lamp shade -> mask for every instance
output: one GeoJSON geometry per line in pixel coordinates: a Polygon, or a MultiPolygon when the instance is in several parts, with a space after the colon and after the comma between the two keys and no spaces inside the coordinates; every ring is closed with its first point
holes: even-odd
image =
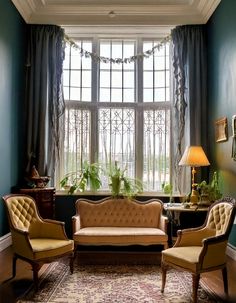
{"type": "Polygon", "coordinates": [[[179,165],[184,166],[188,166],[197,167],[206,166],[210,165],[210,164],[201,146],[187,146],[185,150],[183,155],[179,163],[179,165]]]}

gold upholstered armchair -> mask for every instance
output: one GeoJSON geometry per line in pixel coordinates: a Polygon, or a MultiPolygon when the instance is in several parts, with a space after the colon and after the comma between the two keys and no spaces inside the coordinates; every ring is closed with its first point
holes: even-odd
{"type": "Polygon", "coordinates": [[[32,267],[34,283],[37,290],[38,286],[38,272],[42,264],[51,262],[55,259],[68,255],[70,262],[70,269],[73,274],[73,257],[74,241],[67,238],[64,228],[64,223],[58,221],[47,219],[42,219],[39,214],[34,200],[31,196],[12,194],[3,197],[6,207],[10,228],[12,238],[13,256],[13,278],[16,274],[16,264],[17,258],[19,258],[30,263],[32,267]]]}
{"type": "Polygon", "coordinates": [[[234,220],[236,212],[236,208],[235,199],[227,197],[213,203],[210,207],[204,224],[198,228],[179,230],[177,240],[173,247],[162,251],[162,259],[161,263],[162,271],[162,285],[161,290],[163,293],[166,281],[166,274],[168,267],[172,267],[187,271],[192,274],[193,294],[192,292],[193,303],[197,302],[197,292],[201,273],[221,269],[222,273],[225,293],[228,294],[228,287],[226,261],[226,250],[228,239],[234,220]]]}

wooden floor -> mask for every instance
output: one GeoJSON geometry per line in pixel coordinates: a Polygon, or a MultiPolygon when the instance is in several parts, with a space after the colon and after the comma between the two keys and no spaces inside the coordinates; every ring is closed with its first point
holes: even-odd
{"type": "MultiPolygon", "coordinates": [[[[18,297],[25,292],[32,282],[32,272],[29,264],[20,260],[17,260],[17,274],[15,278],[9,281],[5,282],[11,275],[11,270],[12,252],[10,247],[0,253],[0,303],[11,303],[16,302],[18,297]]],[[[208,287],[214,291],[224,302],[228,302],[232,303],[236,302],[236,262],[230,258],[228,258],[227,263],[228,274],[229,288],[229,297],[227,300],[224,298],[223,285],[220,271],[217,271],[201,275],[201,279],[206,283],[208,287]]],[[[134,253],[131,254],[119,253],[115,255],[110,253],[110,261],[114,260],[122,262],[125,261],[134,261],[135,255],[134,253]]],[[[93,260],[94,262],[94,252],[90,255],[85,253],[80,256],[81,263],[86,262],[85,259],[89,262],[93,260]]],[[[108,255],[104,256],[101,252],[100,254],[100,258],[97,254],[96,259],[101,263],[108,260],[108,255]]],[[[153,263],[156,263],[160,261],[160,256],[155,258],[154,254],[149,254],[149,259],[150,263],[153,257],[153,263]]],[[[136,258],[140,258],[140,255],[137,254],[136,258]]],[[[145,253],[143,255],[146,259],[145,253]]]]}

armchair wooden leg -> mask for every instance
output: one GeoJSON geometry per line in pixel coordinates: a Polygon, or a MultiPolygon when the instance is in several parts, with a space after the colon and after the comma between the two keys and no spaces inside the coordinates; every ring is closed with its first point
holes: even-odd
{"type": "Polygon", "coordinates": [[[166,282],[166,277],[167,267],[162,261],[161,265],[162,277],[162,282],[161,291],[163,294],[165,286],[166,282]]]}
{"type": "Polygon", "coordinates": [[[192,279],[193,293],[192,295],[193,303],[197,303],[197,294],[199,285],[200,275],[201,274],[192,274],[192,279]]]}
{"type": "Polygon", "coordinates": [[[13,279],[16,275],[16,262],[18,257],[14,254],[12,264],[12,277],[13,279]]]}
{"type": "Polygon", "coordinates": [[[38,284],[39,280],[38,277],[38,273],[40,269],[40,265],[37,263],[33,263],[31,264],[32,266],[33,276],[34,286],[36,291],[38,291],[38,284]]]}
{"type": "Polygon", "coordinates": [[[227,267],[225,266],[222,270],[222,274],[224,287],[224,291],[227,296],[228,294],[228,284],[227,271],[227,267]]]}

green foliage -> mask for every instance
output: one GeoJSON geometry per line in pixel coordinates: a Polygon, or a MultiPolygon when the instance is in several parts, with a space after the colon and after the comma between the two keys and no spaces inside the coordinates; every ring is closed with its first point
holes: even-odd
{"type": "Polygon", "coordinates": [[[163,190],[165,194],[170,194],[171,196],[173,192],[173,188],[172,184],[166,183],[164,182],[162,185],[162,190],[163,190]]]}
{"type": "Polygon", "coordinates": [[[100,170],[100,166],[96,163],[89,164],[88,161],[85,161],[81,170],[82,171],[75,172],[71,172],[65,175],[65,176],[60,182],[60,186],[64,188],[68,187],[69,185],[68,193],[71,194],[78,190],[81,192],[85,191],[88,185],[90,186],[91,190],[95,191],[99,189],[101,186],[101,181],[99,176],[100,170]]]}
{"type": "Polygon", "coordinates": [[[71,172],[65,175],[65,176],[60,182],[60,186],[64,188],[68,188],[68,193],[72,194],[76,191],[84,192],[89,184],[91,190],[95,191],[99,189],[101,185],[100,173],[102,172],[108,175],[109,181],[109,185],[111,190],[112,196],[116,197],[121,196],[130,197],[134,196],[143,191],[142,183],[136,179],[128,178],[125,174],[126,169],[121,169],[115,161],[115,165],[110,165],[106,171],[102,170],[98,163],[94,163],[90,164],[86,161],[83,165],[81,171],[77,172],[71,172]]]}
{"type": "Polygon", "coordinates": [[[118,165],[117,161],[116,160],[114,165],[110,165],[108,172],[109,180],[110,181],[109,185],[111,189],[112,195],[114,197],[122,196],[129,197],[135,196],[143,191],[142,183],[139,180],[130,178],[126,176],[125,177],[125,173],[126,169],[121,169],[118,165]]]}
{"type": "Polygon", "coordinates": [[[163,182],[162,185],[162,189],[165,194],[169,195],[169,200],[171,203],[173,199],[172,198],[173,192],[173,188],[172,184],[163,182]]]}
{"type": "Polygon", "coordinates": [[[213,174],[213,176],[211,182],[210,181],[208,185],[207,182],[205,180],[198,184],[197,186],[197,190],[198,190],[201,197],[207,197],[210,202],[220,199],[222,196],[222,194],[219,187],[219,177],[217,172],[215,171],[213,174]]]}

